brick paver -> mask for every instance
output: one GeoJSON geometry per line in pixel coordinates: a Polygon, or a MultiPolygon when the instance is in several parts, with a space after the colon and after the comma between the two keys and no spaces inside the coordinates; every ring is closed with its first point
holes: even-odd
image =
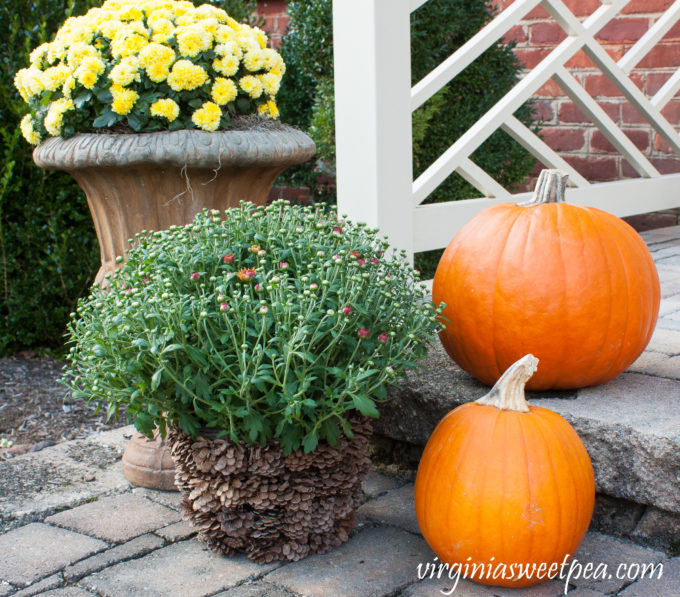
{"type": "Polygon", "coordinates": [[[247,583],[231,589],[219,593],[213,597],[291,597],[291,593],[281,588],[265,582],[256,582],[247,583]]]}
{"type": "Polygon", "coordinates": [[[403,483],[392,477],[379,473],[376,471],[370,471],[362,486],[362,490],[366,499],[372,499],[400,486],[404,484],[403,483]]]}
{"type": "Polygon", "coordinates": [[[417,580],[417,564],[424,561],[431,561],[433,553],[422,538],[397,528],[382,527],[366,529],[355,535],[346,543],[327,554],[310,556],[300,561],[286,565],[267,575],[265,579],[294,593],[310,597],[326,597],[351,596],[374,597],[389,595],[417,580]]]}
{"type": "Polygon", "coordinates": [[[421,581],[405,590],[400,597],[442,597],[448,595],[455,597],[557,597],[564,594],[564,584],[557,581],[553,581],[531,587],[515,589],[485,586],[462,578],[454,585],[455,579],[451,580],[445,577],[441,579],[429,579],[421,581]]]}
{"type": "Polygon", "coordinates": [[[414,499],[414,485],[410,483],[400,488],[394,490],[378,498],[370,501],[360,507],[358,513],[359,518],[366,518],[380,524],[386,524],[400,527],[418,535],[420,531],[415,512],[414,499]]]}
{"type": "Polygon", "coordinates": [[[253,576],[258,576],[273,570],[277,565],[258,565],[241,556],[228,558],[209,552],[205,546],[193,539],[173,544],[153,552],[141,558],[118,564],[82,579],[78,584],[106,597],[203,597],[234,586],[253,576]]]}
{"type": "Polygon", "coordinates": [[[0,536],[0,578],[16,586],[26,586],[55,572],[74,562],[108,547],[104,542],[68,530],[57,528],[41,523],[32,523],[0,536]]]}
{"type": "Polygon", "coordinates": [[[181,521],[174,524],[158,529],[155,534],[163,538],[169,543],[174,543],[174,542],[186,539],[196,534],[195,530],[187,521],[181,521]]]}
{"type": "Polygon", "coordinates": [[[105,498],[101,498],[94,502],[48,517],[46,522],[66,528],[111,542],[124,542],[138,536],[179,521],[181,517],[177,512],[141,497],[129,494],[105,498]]]}
{"type": "Polygon", "coordinates": [[[616,578],[617,567],[621,564],[631,564],[658,563],[666,560],[666,556],[661,552],[645,548],[610,536],[597,533],[588,533],[574,555],[574,559],[583,565],[592,562],[596,568],[601,563],[606,564],[611,578],[604,579],[584,578],[575,578],[570,582],[578,588],[588,588],[608,593],[615,593],[631,582],[630,580],[616,578]]]}
{"type": "Polygon", "coordinates": [[[126,543],[118,545],[113,548],[80,561],[68,567],[63,571],[63,575],[66,581],[76,581],[85,576],[101,570],[120,562],[142,556],[164,545],[164,540],[153,534],[144,534],[126,543]]]}
{"type": "Polygon", "coordinates": [[[638,580],[625,589],[620,593],[621,597],[667,597],[671,595],[680,595],[680,557],[676,557],[668,562],[664,563],[663,574],[660,579],[656,573],[653,578],[647,578],[638,580]]]}
{"type": "Polygon", "coordinates": [[[75,587],[69,587],[65,588],[58,589],[44,593],[44,597],[90,597],[94,595],[88,591],[75,587]]]}

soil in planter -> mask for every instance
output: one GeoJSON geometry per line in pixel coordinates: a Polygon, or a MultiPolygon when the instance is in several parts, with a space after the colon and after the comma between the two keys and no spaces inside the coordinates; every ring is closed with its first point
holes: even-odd
{"type": "Polygon", "coordinates": [[[371,465],[367,450],[371,429],[370,423],[363,419],[351,420],[354,433],[353,439],[343,438],[334,448],[322,442],[314,452],[306,455],[300,450],[286,457],[277,443],[260,446],[236,444],[228,440],[201,438],[195,441],[181,431],[173,430],[168,435],[177,469],[176,484],[183,496],[182,514],[196,527],[200,538],[214,551],[228,555],[244,551],[252,561],[267,563],[277,560],[298,560],[313,553],[324,553],[346,541],[355,521],[355,512],[362,499],[361,485],[371,465]]]}

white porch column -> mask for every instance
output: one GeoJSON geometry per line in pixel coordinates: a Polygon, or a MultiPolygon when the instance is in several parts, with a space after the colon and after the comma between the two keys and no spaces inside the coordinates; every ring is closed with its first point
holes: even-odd
{"type": "Polygon", "coordinates": [[[412,163],[410,45],[410,0],[333,0],[336,142],[338,198],[338,214],[347,214],[352,221],[363,221],[387,235],[392,247],[405,251],[412,261],[414,240],[412,186],[413,182],[412,163]]]}

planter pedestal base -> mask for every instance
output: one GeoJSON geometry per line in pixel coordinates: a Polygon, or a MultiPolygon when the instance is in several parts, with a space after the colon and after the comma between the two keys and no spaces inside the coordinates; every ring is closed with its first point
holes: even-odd
{"type": "Polygon", "coordinates": [[[169,446],[156,435],[153,440],[136,431],[131,438],[124,452],[122,460],[124,477],[135,485],[147,488],[168,491],[177,491],[175,484],[175,465],[170,453],[169,446]]]}

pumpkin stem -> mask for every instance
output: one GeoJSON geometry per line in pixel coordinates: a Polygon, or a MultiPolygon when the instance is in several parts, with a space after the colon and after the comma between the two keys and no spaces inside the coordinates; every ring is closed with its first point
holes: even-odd
{"type": "Polygon", "coordinates": [[[531,354],[527,354],[508,368],[498,380],[489,393],[476,401],[478,404],[494,406],[502,410],[512,410],[520,412],[530,412],[529,405],[526,400],[524,391],[525,385],[537,369],[538,359],[531,354]]]}
{"type": "Polygon", "coordinates": [[[564,171],[555,169],[543,169],[540,173],[533,196],[529,201],[518,203],[519,206],[531,206],[546,203],[556,203],[565,201],[565,190],[568,177],[568,173],[564,171]]]}

